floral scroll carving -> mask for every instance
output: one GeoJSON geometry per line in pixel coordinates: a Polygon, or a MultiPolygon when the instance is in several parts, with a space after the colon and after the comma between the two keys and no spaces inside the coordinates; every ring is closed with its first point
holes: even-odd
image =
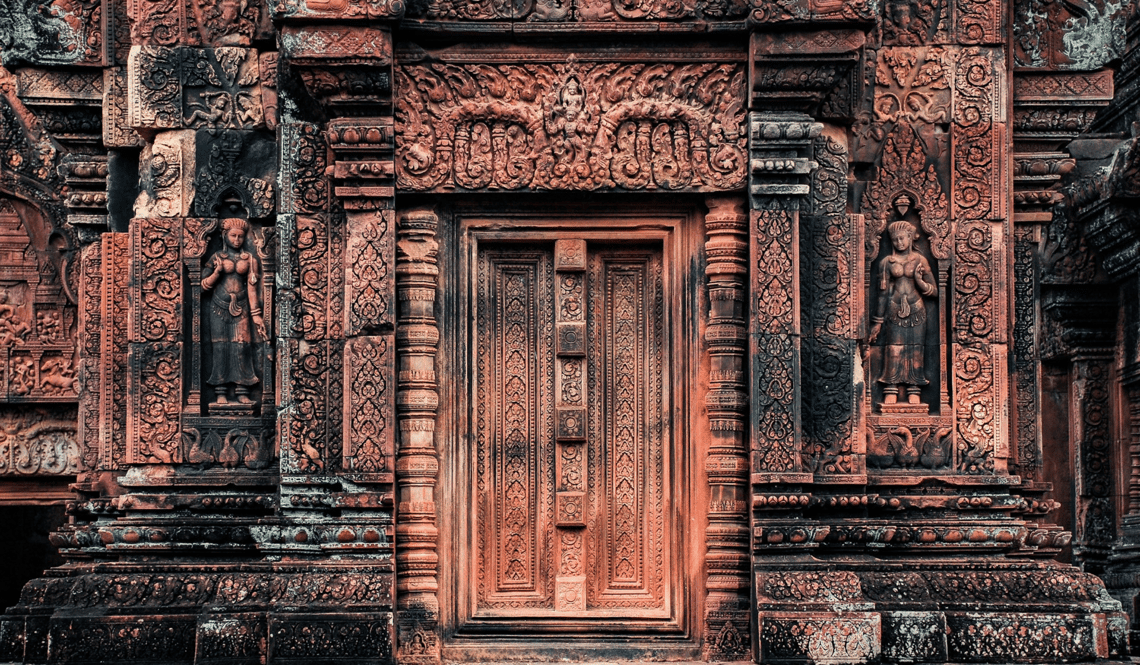
{"type": "Polygon", "coordinates": [[[736,64],[573,64],[537,65],[460,66],[447,64],[409,65],[397,69],[397,87],[408,92],[396,101],[397,185],[414,191],[454,187],[471,190],[569,189],[573,190],[624,189],[723,191],[743,187],[746,168],[746,135],[743,103],[744,70],[736,64]]]}

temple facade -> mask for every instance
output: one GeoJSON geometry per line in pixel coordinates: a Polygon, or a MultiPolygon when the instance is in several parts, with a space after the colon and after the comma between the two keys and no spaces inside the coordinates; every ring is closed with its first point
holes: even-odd
{"type": "Polygon", "coordinates": [[[1140,649],[1140,18],[1131,0],[47,0],[0,3],[0,520],[7,528],[0,664],[271,665],[670,661],[818,665],[1125,661],[1140,649]]]}

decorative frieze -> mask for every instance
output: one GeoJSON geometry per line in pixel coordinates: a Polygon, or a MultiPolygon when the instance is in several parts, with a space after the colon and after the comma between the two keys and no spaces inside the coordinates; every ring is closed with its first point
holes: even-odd
{"type": "Polygon", "coordinates": [[[397,186],[413,191],[466,190],[607,190],[728,191],[743,186],[746,173],[746,132],[743,102],[744,66],[733,62],[669,63],[624,62],[613,67],[584,59],[568,64],[535,63],[523,68],[505,64],[478,67],[458,62],[435,65],[410,63],[396,67],[397,87],[408,92],[396,105],[396,133],[400,138],[396,158],[397,186]],[[661,81],[651,86],[636,82],[661,81]]]}

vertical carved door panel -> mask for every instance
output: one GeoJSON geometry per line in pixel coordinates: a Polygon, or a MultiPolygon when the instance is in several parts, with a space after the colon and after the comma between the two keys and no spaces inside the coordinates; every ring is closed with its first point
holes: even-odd
{"type": "Polygon", "coordinates": [[[668,544],[664,540],[664,442],[669,439],[662,381],[663,304],[660,254],[632,252],[604,252],[591,257],[590,353],[588,359],[590,410],[590,470],[596,469],[589,489],[591,524],[597,525],[590,550],[594,577],[588,589],[587,607],[662,609],[663,571],[668,544]]]}
{"type": "Polygon", "coordinates": [[[578,238],[561,238],[547,242],[488,242],[480,245],[475,258],[473,329],[475,385],[472,404],[475,472],[473,618],[537,618],[555,626],[559,619],[666,618],[670,610],[670,587],[677,582],[671,555],[669,471],[672,436],[669,408],[666,350],[668,317],[661,243],[621,244],[578,238]]]}
{"type": "Polygon", "coordinates": [[[552,591],[552,555],[544,541],[554,511],[551,490],[553,480],[551,396],[553,315],[549,293],[553,275],[549,253],[521,247],[517,249],[483,252],[479,260],[478,355],[478,396],[476,404],[478,459],[478,570],[478,596],[480,608],[544,607],[549,604],[552,591]]]}

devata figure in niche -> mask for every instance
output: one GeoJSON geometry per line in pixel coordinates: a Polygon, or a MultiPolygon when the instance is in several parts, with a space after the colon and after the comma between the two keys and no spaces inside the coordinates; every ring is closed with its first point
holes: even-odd
{"type": "Polygon", "coordinates": [[[204,292],[213,292],[208,304],[203,308],[212,352],[210,375],[205,381],[216,389],[215,405],[228,405],[231,397],[240,405],[251,405],[250,389],[260,381],[255,371],[255,345],[267,339],[258,288],[261,276],[261,267],[256,252],[246,245],[250,230],[248,222],[237,217],[223,220],[223,246],[208,259],[203,269],[202,288],[204,292]]]}
{"type": "Polygon", "coordinates": [[[923,297],[933,296],[937,290],[937,283],[927,259],[913,247],[917,229],[909,221],[896,221],[887,226],[894,251],[880,261],[878,275],[879,296],[869,341],[875,343],[884,329],[882,372],[878,380],[883,385],[883,405],[895,405],[904,392],[908,403],[914,405],[921,404],[920,394],[922,387],[929,383],[924,368],[927,315],[923,297]]]}

